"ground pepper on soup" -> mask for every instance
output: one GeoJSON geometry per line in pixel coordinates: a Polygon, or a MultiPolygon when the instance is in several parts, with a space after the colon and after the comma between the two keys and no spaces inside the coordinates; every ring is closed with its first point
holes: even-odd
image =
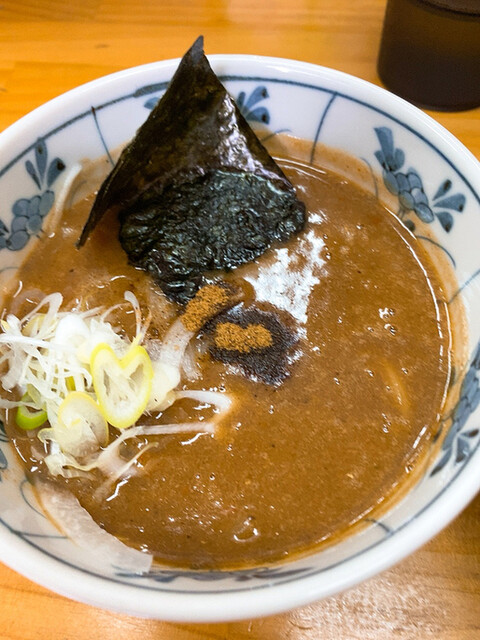
{"type": "MultiPolygon", "coordinates": [[[[309,211],[306,229],[283,245],[273,246],[261,257],[228,273],[212,274],[208,304],[200,309],[186,355],[181,381],[173,392],[183,394],[165,408],[141,417],[142,424],[217,423],[214,430],[136,437],[122,443],[126,460],[147,444],[151,445],[124,474],[110,484],[98,467],[78,477],[51,476],[43,460],[47,447],[17,426],[11,410],[6,428],[33,484],[46,480],[58,490],[71,492],[102,528],[134,548],[150,552],[161,563],[195,569],[259,566],[305,552],[335,538],[395,494],[422,459],[439,427],[449,379],[452,348],[441,284],[426,254],[410,232],[374,197],[339,173],[309,166],[298,161],[302,143],[284,137],[282,167],[309,211]],[[188,395],[191,389],[215,393],[231,400],[228,410],[219,415],[217,406],[188,395]],[[270,380],[257,374],[263,351],[276,350],[269,363],[270,380]],[[270,324],[261,319],[263,314],[277,322],[286,336],[283,351],[270,324]],[[221,357],[215,350],[237,355],[236,359],[221,357]],[[231,290],[237,297],[225,303],[231,290]]],[[[96,229],[80,252],[74,246],[91,206],[93,197],[85,198],[66,211],[55,232],[42,240],[42,253],[47,257],[40,270],[35,252],[25,260],[17,275],[23,286],[21,295],[7,298],[5,307],[21,318],[46,294],[61,291],[65,308],[106,308],[120,303],[126,290],[134,293],[144,316],[152,315],[144,340],[161,339],[186,309],[168,300],[144,273],[130,265],[112,230],[115,220],[96,229]]],[[[126,335],[135,335],[134,313],[114,312],[126,335]]]]}

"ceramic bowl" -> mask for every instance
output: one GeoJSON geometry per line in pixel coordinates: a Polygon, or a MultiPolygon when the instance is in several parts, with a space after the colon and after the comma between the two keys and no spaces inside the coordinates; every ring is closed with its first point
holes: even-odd
{"type": "MultiPolygon", "coordinates": [[[[134,615],[178,621],[223,621],[273,614],[339,592],[392,565],[427,541],[459,513],[480,487],[479,383],[480,371],[480,164],[455,138],[433,120],[408,103],[371,84],[333,70],[299,62],[262,57],[216,55],[209,59],[250,123],[269,135],[284,131],[312,142],[312,156],[320,143],[345,151],[369,168],[374,189],[385,188],[400,217],[411,230],[442,254],[455,270],[458,286],[450,295],[450,304],[465,304],[468,320],[468,362],[456,378],[459,401],[444,419],[442,446],[404,498],[382,515],[337,544],[287,564],[248,570],[217,572],[189,572],[155,569],[144,575],[132,574],[120,566],[100,565],[85,551],[60,534],[42,513],[2,429],[0,433],[0,560],[29,578],[63,595],[103,608],[134,615]]],[[[70,167],[85,159],[97,159],[130,139],[163,92],[179,61],[175,60],[146,65],[117,73],[82,86],[52,101],[20,120],[0,135],[0,265],[2,278],[15,277],[15,270],[54,207],[70,167]]]]}

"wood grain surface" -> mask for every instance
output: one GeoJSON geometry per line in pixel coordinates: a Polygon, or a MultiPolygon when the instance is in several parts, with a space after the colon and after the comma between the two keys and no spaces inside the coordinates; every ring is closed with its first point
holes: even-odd
{"type": "MultiPolygon", "coordinates": [[[[181,56],[198,34],[204,33],[207,53],[247,53],[293,58],[333,67],[378,84],[376,61],[386,0],[154,0],[0,0],[0,131],[46,101],[82,83],[134,65],[181,56]]],[[[68,600],[34,584],[0,564],[0,640],[186,640],[213,639],[252,640],[374,640],[403,639],[469,640],[480,639],[480,500],[479,496],[453,523],[417,553],[379,576],[343,594],[282,615],[237,623],[208,625],[179,625],[120,616],[68,600]]],[[[480,108],[460,113],[429,113],[445,126],[480,159],[480,108]]]]}

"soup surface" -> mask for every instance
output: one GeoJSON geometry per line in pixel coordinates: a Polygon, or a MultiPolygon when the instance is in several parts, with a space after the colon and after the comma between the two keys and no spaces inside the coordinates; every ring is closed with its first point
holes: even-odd
{"type": "MultiPolygon", "coordinates": [[[[52,478],[52,482],[73,492],[101,527],[132,546],[151,552],[162,563],[197,569],[261,565],[309,549],[343,531],[381,504],[407,477],[436,433],[449,379],[451,345],[442,291],[427,257],[415,239],[377,199],[338,174],[286,159],[279,161],[309,211],[307,229],[284,246],[273,247],[262,258],[221,277],[241,287],[245,302],[288,318],[298,338],[284,381],[274,386],[247,378],[239,369],[212,359],[205,350],[202,331],[195,339],[198,380],[183,379],[180,387],[221,391],[233,399],[233,408],[221,421],[215,434],[175,434],[150,437],[157,444],[138,459],[135,470],[105,489],[105,478],[97,471],[80,478],[52,478]]],[[[46,294],[60,290],[66,307],[117,304],[127,289],[135,293],[143,309],[152,311],[150,334],[162,336],[180,310],[165,298],[145,273],[130,266],[119,244],[113,220],[98,227],[81,251],[74,247],[93,201],[91,196],[67,211],[55,232],[42,240],[40,265],[37,252],[25,261],[17,276],[24,283],[22,297],[9,299],[6,306],[21,316],[46,294]]],[[[9,433],[33,480],[48,475],[37,444],[10,419],[9,433]]],[[[169,423],[208,419],[213,410],[205,404],[183,398],[160,415],[157,421],[169,423]]],[[[298,157],[301,144],[290,140],[290,157],[298,157]]]]}

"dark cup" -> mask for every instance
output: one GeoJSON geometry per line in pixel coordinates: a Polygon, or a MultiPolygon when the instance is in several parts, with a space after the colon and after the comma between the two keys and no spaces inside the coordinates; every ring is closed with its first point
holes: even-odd
{"type": "Polygon", "coordinates": [[[392,92],[422,107],[448,111],[464,110],[480,106],[480,0],[388,0],[378,61],[378,72],[381,80],[392,92]]]}

